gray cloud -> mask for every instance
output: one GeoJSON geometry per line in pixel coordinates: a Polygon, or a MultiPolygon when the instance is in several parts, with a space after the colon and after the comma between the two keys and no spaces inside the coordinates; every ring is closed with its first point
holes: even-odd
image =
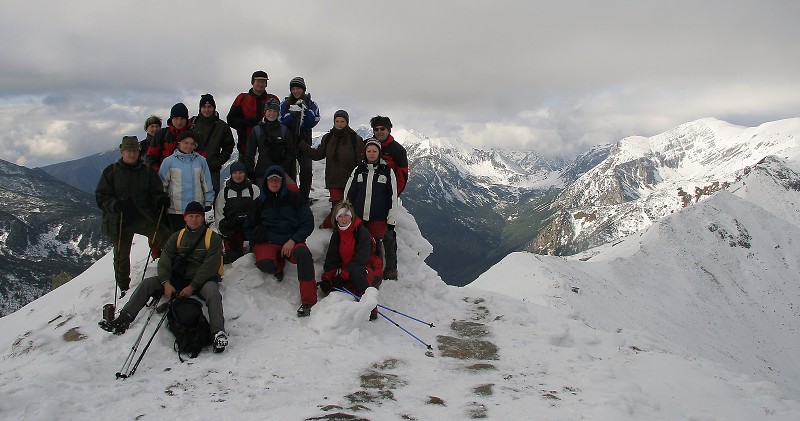
{"type": "Polygon", "coordinates": [[[576,155],[594,144],[613,141],[629,135],[652,135],[688,121],[711,116],[747,126],[798,115],[800,56],[797,45],[800,4],[793,1],[754,2],[750,1],[570,1],[422,2],[351,1],[341,4],[320,1],[294,2],[287,1],[222,3],[206,1],[122,1],[102,5],[86,0],[48,4],[46,18],[37,2],[10,0],[0,18],[0,37],[7,41],[0,53],[3,71],[0,77],[0,158],[28,166],[44,165],[114,148],[123,134],[143,135],[141,124],[150,113],[166,116],[172,104],[183,100],[194,115],[201,93],[213,93],[223,117],[236,94],[249,88],[250,73],[262,68],[270,74],[269,91],[284,97],[291,77],[303,75],[324,116],[317,129],[328,130],[335,109],[349,110],[352,125],[364,124],[375,114],[389,115],[396,126],[417,130],[431,137],[455,136],[478,146],[533,149],[546,154],[576,155]]]}

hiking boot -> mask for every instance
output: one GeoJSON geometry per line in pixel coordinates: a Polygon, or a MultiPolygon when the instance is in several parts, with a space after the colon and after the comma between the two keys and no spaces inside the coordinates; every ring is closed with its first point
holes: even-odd
{"type": "Polygon", "coordinates": [[[220,353],[224,351],[228,344],[228,337],[224,331],[219,331],[214,335],[213,346],[213,351],[216,353],[220,353]]]}
{"type": "Polygon", "coordinates": [[[112,330],[108,330],[118,335],[123,334],[130,326],[133,320],[133,316],[132,316],[127,312],[123,310],[117,317],[108,324],[112,330]]]}
{"type": "Polygon", "coordinates": [[[297,316],[300,317],[305,317],[310,316],[312,305],[310,304],[303,304],[298,308],[297,312],[297,316]]]}
{"type": "Polygon", "coordinates": [[[284,272],[282,271],[278,272],[277,271],[274,275],[277,281],[278,282],[282,282],[282,281],[284,277],[284,272]]]}
{"type": "Polygon", "coordinates": [[[396,268],[394,269],[388,269],[388,268],[384,270],[383,279],[392,280],[397,280],[398,278],[398,272],[396,268]]]}
{"type": "Polygon", "coordinates": [[[377,307],[375,307],[371,312],[369,317],[369,321],[374,321],[378,319],[377,307]]]}

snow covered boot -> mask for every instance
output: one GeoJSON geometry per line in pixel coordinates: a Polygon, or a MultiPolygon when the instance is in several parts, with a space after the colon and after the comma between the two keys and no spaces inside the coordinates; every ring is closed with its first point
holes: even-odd
{"type": "Polygon", "coordinates": [[[297,316],[300,317],[305,317],[310,316],[312,305],[310,304],[303,304],[298,308],[297,312],[297,316]]]}
{"type": "Polygon", "coordinates": [[[228,344],[228,337],[224,331],[219,331],[214,335],[213,344],[213,351],[216,353],[220,353],[224,351],[228,344]]]}

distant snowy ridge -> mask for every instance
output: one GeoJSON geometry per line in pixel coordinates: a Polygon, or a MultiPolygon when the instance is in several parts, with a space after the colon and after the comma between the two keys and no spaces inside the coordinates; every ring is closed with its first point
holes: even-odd
{"type": "Polygon", "coordinates": [[[565,188],[551,207],[559,211],[529,246],[529,250],[549,254],[570,254],[616,240],[641,230],[682,207],[682,202],[678,194],[678,188],[693,196],[696,189],[734,181],[744,171],[766,157],[783,153],[797,147],[800,136],[800,119],[790,119],[767,123],[751,128],[736,126],[716,119],[708,118],[684,124],[664,133],[648,138],[635,136],[626,138],[613,146],[605,159],[565,188]]]}
{"type": "Polygon", "coordinates": [[[511,254],[468,286],[500,292],[551,307],[571,311],[575,318],[599,329],[610,331],[634,329],[652,340],[650,352],[663,352],[704,358],[722,364],[729,370],[774,383],[788,396],[800,397],[800,360],[796,351],[800,348],[800,281],[800,256],[797,251],[800,234],[800,162],[769,157],[730,188],[731,192],[721,191],[652,225],[644,232],[567,258],[521,253],[511,254]],[[511,276],[513,282],[498,281],[511,276]]]}

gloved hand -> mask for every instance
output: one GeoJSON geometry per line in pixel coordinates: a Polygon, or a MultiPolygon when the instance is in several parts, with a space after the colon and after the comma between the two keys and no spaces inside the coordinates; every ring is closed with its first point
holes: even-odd
{"type": "Polygon", "coordinates": [[[233,227],[231,223],[228,219],[222,219],[224,220],[220,221],[218,226],[220,235],[226,238],[228,238],[233,237],[234,233],[233,227]]]}
{"type": "Polygon", "coordinates": [[[258,225],[252,229],[252,234],[250,240],[253,243],[262,243],[266,241],[267,231],[266,226],[262,225],[258,225]]]}
{"type": "Polygon", "coordinates": [[[114,211],[118,213],[121,212],[127,214],[136,212],[136,208],[131,198],[127,198],[123,200],[117,200],[114,205],[114,211]]]}
{"type": "Polygon", "coordinates": [[[208,205],[207,204],[204,208],[204,211],[207,212],[211,211],[212,210],[212,206],[208,205]]]}
{"type": "Polygon", "coordinates": [[[331,283],[336,276],[336,271],[335,269],[322,273],[321,279],[322,281],[331,283]]]}
{"type": "Polygon", "coordinates": [[[159,210],[162,209],[168,209],[170,205],[170,200],[169,196],[164,195],[166,196],[159,197],[156,201],[156,205],[159,210]]]}

